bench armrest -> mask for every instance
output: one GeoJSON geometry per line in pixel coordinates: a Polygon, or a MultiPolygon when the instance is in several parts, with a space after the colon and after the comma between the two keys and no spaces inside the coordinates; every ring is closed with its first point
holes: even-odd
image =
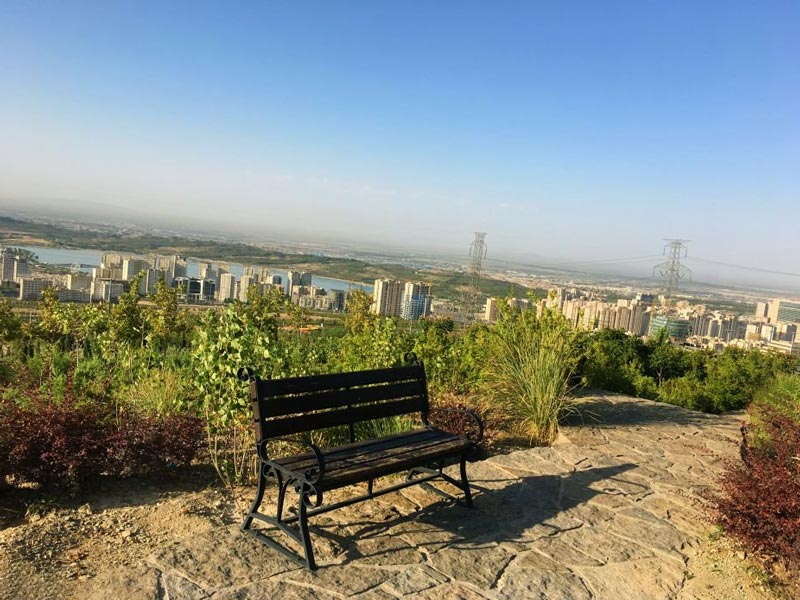
{"type": "Polygon", "coordinates": [[[302,471],[296,471],[287,466],[267,457],[266,450],[266,439],[258,445],[258,452],[259,456],[264,463],[277,470],[288,473],[306,483],[313,485],[317,484],[324,478],[325,470],[325,463],[324,456],[320,448],[312,442],[303,440],[296,440],[310,448],[317,462],[316,466],[312,466],[302,471]]]}
{"type": "Polygon", "coordinates": [[[480,444],[482,442],[484,434],[484,424],[478,413],[472,410],[449,407],[430,407],[428,412],[422,414],[422,420],[426,427],[432,427],[428,419],[429,413],[442,412],[447,412],[461,415],[470,418],[478,428],[478,434],[477,439],[473,439],[469,434],[466,438],[476,444],[480,444]]]}

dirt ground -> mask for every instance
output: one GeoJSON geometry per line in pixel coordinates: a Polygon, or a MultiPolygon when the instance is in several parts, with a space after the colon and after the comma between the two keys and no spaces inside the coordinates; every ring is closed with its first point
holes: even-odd
{"type": "MultiPolygon", "coordinates": [[[[44,500],[32,490],[0,490],[0,599],[18,599],[83,598],[102,574],[120,566],[130,566],[132,572],[157,550],[187,536],[206,533],[221,526],[238,523],[252,490],[246,487],[232,493],[217,486],[212,473],[205,469],[197,469],[173,480],[131,481],[108,481],[76,498],[54,496],[44,500]]],[[[771,586],[759,563],[745,556],[728,540],[709,526],[709,535],[696,554],[691,556],[687,565],[689,579],[678,597],[687,600],[702,599],[717,600],[741,599],[754,600],[785,599],[794,597],[797,592],[771,586]]],[[[138,597],[136,582],[130,581],[130,598],[138,597]]]]}

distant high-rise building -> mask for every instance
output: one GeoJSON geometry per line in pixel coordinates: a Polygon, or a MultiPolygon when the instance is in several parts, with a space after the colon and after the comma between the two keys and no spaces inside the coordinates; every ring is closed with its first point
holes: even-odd
{"type": "Polygon", "coordinates": [[[646,307],[652,306],[655,302],[656,298],[655,295],[646,293],[638,293],[636,296],[636,302],[646,307]]]}
{"type": "Polygon", "coordinates": [[[20,256],[16,256],[14,264],[13,277],[13,281],[17,281],[19,278],[27,276],[29,273],[29,266],[27,261],[24,257],[20,256]]]}
{"type": "Polygon", "coordinates": [[[614,328],[621,329],[628,331],[630,330],[631,321],[632,317],[632,312],[631,308],[624,306],[618,306],[616,311],[616,315],[615,322],[613,326],[614,328]]]}
{"type": "Polygon", "coordinates": [[[55,287],[55,282],[51,279],[22,277],[18,280],[19,286],[19,300],[37,300],[41,298],[41,295],[44,290],[55,287]]]}
{"type": "Polygon", "coordinates": [[[198,265],[198,278],[212,278],[216,276],[216,272],[211,262],[200,262],[198,265]]]}
{"type": "Polygon", "coordinates": [[[335,290],[331,290],[331,310],[338,312],[344,312],[345,308],[346,300],[346,293],[342,290],[333,289],[335,290]]]}
{"type": "Polygon", "coordinates": [[[642,304],[638,304],[632,309],[631,322],[629,329],[629,331],[635,335],[642,337],[646,336],[649,330],[651,317],[652,313],[650,312],[649,307],[642,304]]]}
{"type": "Polygon", "coordinates": [[[782,322],[789,323],[800,322],[800,302],[791,301],[786,299],[775,299],[769,304],[768,318],[770,323],[777,323],[782,322]]]}
{"type": "Polygon", "coordinates": [[[139,286],[139,294],[143,296],[154,294],[157,290],[159,281],[163,281],[167,284],[167,272],[161,269],[149,268],[144,271],[145,274],[142,279],[139,286]]]}
{"type": "Polygon", "coordinates": [[[174,255],[170,258],[168,274],[171,281],[179,277],[186,277],[187,273],[187,262],[186,258],[180,255],[174,255]]]}
{"type": "Polygon", "coordinates": [[[90,295],[93,300],[104,302],[110,302],[115,300],[124,294],[124,286],[121,281],[101,280],[94,279],[90,287],[90,295]]]}
{"type": "Polygon", "coordinates": [[[755,309],[755,316],[758,318],[767,318],[769,311],[769,302],[757,302],[755,309]]]}
{"type": "Polygon", "coordinates": [[[12,252],[10,248],[2,248],[0,251],[0,281],[14,281],[14,267],[16,259],[16,254],[12,252]]]}
{"type": "Polygon", "coordinates": [[[694,335],[703,337],[708,335],[709,327],[711,322],[715,317],[709,313],[703,313],[695,316],[691,321],[691,333],[694,335]]]}
{"type": "Polygon", "coordinates": [[[121,269],[125,257],[121,254],[115,253],[106,253],[101,256],[101,267],[110,268],[110,269],[117,268],[121,269]]]}
{"type": "Polygon", "coordinates": [[[66,280],[67,289],[72,290],[88,290],[91,284],[92,278],[90,275],[83,273],[71,273],[67,275],[66,280]]]}
{"type": "Polygon", "coordinates": [[[686,319],[677,318],[666,315],[656,315],[651,319],[650,326],[650,336],[656,335],[660,330],[665,329],[670,337],[679,340],[685,340],[689,333],[690,327],[690,322],[686,319]]]}
{"type": "Polygon", "coordinates": [[[0,281],[16,281],[20,278],[28,275],[28,265],[27,261],[24,257],[19,255],[10,248],[2,248],[0,251],[0,281]]]}
{"type": "Polygon", "coordinates": [[[373,312],[379,315],[388,316],[400,316],[403,290],[403,283],[397,280],[381,279],[375,279],[373,292],[374,300],[372,307],[373,312]]]}
{"type": "Polygon", "coordinates": [[[230,273],[226,273],[220,276],[219,301],[224,302],[228,300],[232,300],[236,298],[236,279],[234,275],[230,273]]]}
{"type": "Polygon", "coordinates": [[[255,276],[251,275],[242,275],[239,286],[239,300],[242,302],[247,302],[250,287],[257,284],[257,280],[255,276]]]}
{"type": "Polygon", "coordinates": [[[422,317],[430,315],[431,295],[431,285],[419,282],[406,282],[401,307],[401,318],[408,320],[417,320],[422,317]]]}
{"type": "Polygon", "coordinates": [[[296,271],[289,270],[287,273],[287,295],[292,296],[292,290],[294,286],[300,285],[300,272],[296,271]]]}
{"type": "Polygon", "coordinates": [[[122,269],[121,278],[126,281],[132,281],[137,274],[149,268],[150,262],[146,260],[128,257],[123,259],[121,269],[122,269]]]}
{"type": "Polygon", "coordinates": [[[486,300],[484,315],[484,320],[489,323],[493,323],[497,320],[498,314],[498,307],[496,298],[491,297],[486,300]]]}

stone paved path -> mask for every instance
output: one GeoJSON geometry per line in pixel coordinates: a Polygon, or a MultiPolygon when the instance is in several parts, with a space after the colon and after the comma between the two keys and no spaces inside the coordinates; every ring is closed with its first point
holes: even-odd
{"type": "Polygon", "coordinates": [[[95,583],[95,597],[143,597],[178,599],[339,598],[383,599],[411,595],[419,599],[495,599],[544,598],[549,600],[695,598],[686,588],[689,558],[703,545],[708,524],[704,519],[705,498],[721,469],[723,457],[736,456],[740,416],[708,416],[650,402],[615,396],[589,398],[583,403],[584,422],[566,425],[563,439],[553,447],[517,451],[471,464],[468,471],[477,491],[474,510],[451,505],[423,489],[413,488],[312,519],[312,531],[321,569],[312,574],[230,526],[177,541],[150,556],[146,563],[100,575],[95,583]]]}

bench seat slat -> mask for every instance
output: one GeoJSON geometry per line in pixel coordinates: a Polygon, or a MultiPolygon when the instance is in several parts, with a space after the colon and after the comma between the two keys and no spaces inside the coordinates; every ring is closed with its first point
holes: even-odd
{"type": "MultiPolygon", "coordinates": [[[[462,438],[437,430],[417,430],[388,437],[369,444],[359,443],[342,446],[323,451],[326,463],[326,473],[321,485],[322,489],[332,489],[401,471],[411,466],[419,466],[443,457],[458,455],[469,451],[472,447],[472,443],[462,438]]],[[[317,465],[313,454],[304,454],[275,461],[291,470],[301,472],[317,465]]]]}
{"type": "Polygon", "coordinates": [[[307,412],[387,400],[424,396],[426,392],[424,380],[419,379],[410,381],[394,382],[383,385],[371,385],[367,387],[353,387],[341,389],[332,389],[316,390],[312,392],[287,396],[267,398],[262,403],[260,417],[265,418],[293,415],[307,412]]]}
{"type": "MultiPolygon", "coordinates": [[[[341,461],[352,461],[355,457],[371,455],[384,450],[412,445],[425,444],[431,441],[435,442],[441,438],[441,432],[428,429],[420,429],[401,433],[374,440],[366,440],[335,447],[323,449],[322,453],[325,459],[326,468],[335,469],[341,461]]],[[[282,458],[275,461],[291,469],[301,470],[316,465],[316,459],[314,454],[309,452],[298,455],[282,458]]]]}

